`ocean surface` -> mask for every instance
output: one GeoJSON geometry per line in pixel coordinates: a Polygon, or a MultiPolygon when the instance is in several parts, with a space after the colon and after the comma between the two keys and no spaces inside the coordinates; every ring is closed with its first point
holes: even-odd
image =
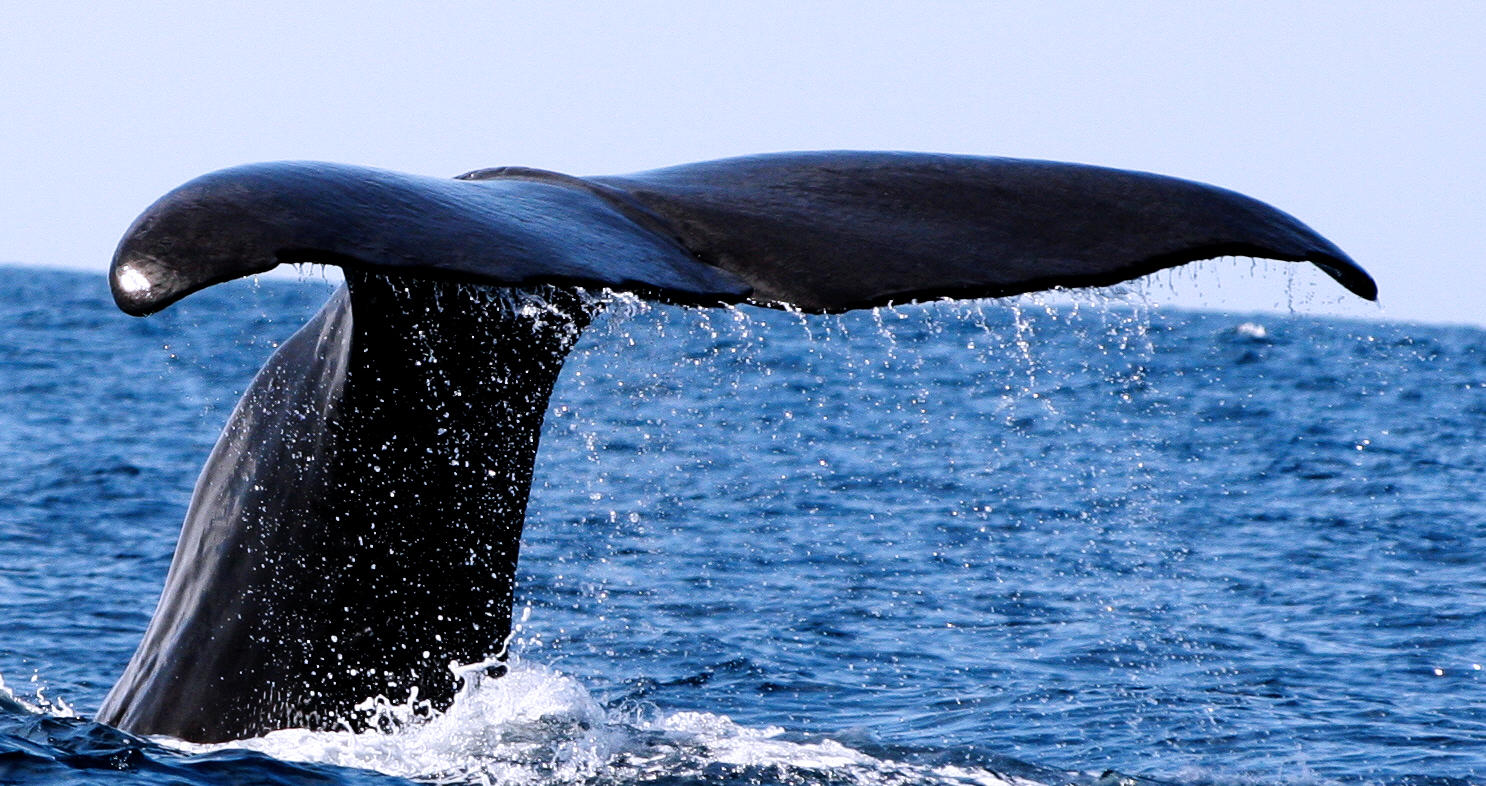
{"type": "Polygon", "coordinates": [[[524,541],[511,674],[468,687],[447,714],[380,734],[285,732],[227,747],[140,739],[88,720],[136,646],[156,602],[196,474],[238,395],[267,355],[322,302],[331,287],[319,279],[244,281],[213,288],[147,320],[117,313],[101,276],[0,267],[0,783],[397,783],[421,781],[538,784],[1433,784],[1486,783],[1486,331],[1481,329],[1177,311],[1089,298],[943,303],[817,318],[757,309],[694,311],[615,300],[570,357],[547,419],[524,541]]]}

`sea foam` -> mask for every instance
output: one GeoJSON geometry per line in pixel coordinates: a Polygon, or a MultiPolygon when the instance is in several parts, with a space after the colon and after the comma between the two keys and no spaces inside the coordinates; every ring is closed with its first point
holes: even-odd
{"type": "Polygon", "coordinates": [[[803,739],[778,727],[750,728],[714,712],[666,711],[631,705],[606,709],[577,680],[540,663],[514,658],[503,678],[482,680],[474,669],[465,671],[466,683],[447,712],[423,714],[414,701],[402,706],[378,700],[365,704],[388,731],[341,731],[279,730],[254,739],[207,745],[161,738],[156,741],[199,754],[233,748],[254,750],[281,760],[359,768],[435,783],[540,784],[645,782],[656,778],[713,780],[720,771],[793,783],[1021,785],[1035,782],[971,767],[918,765],[877,758],[827,738],[803,739]]]}

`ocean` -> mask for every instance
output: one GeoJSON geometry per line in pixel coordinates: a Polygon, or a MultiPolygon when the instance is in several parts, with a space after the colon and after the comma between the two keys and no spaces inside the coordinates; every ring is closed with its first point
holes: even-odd
{"type": "Polygon", "coordinates": [[[138,738],[88,720],[136,647],[158,597],[195,476],[235,401],[263,360],[321,304],[332,287],[320,279],[240,281],[212,288],[146,320],[116,312],[102,275],[0,266],[0,783],[79,783],[960,784],[1486,784],[1486,331],[1476,328],[1175,310],[1094,297],[941,303],[820,317],[751,308],[698,311],[615,298],[569,359],[548,412],[523,544],[509,675],[467,686],[448,713],[424,720],[389,705],[390,733],[282,732],[222,747],[138,738]]]}

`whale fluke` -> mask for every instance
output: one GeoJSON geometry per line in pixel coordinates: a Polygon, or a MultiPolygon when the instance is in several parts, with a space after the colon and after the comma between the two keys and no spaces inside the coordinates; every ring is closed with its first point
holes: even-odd
{"type": "Polygon", "coordinates": [[[925,299],[999,297],[1053,288],[1109,285],[1196,260],[1232,255],[1312,262],[1361,298],[1376,299],[1376,284],[1344,252],[1294,218],[1250,197],[1204,184],[1158,175],[1059,162],[907,153],[829,152],[768,155],[687,165],[629,176],[592,178],[619,191],[662,218],[697,257],[750,283],[754,303],[785,303],[809,311],[837,311],[925,299]]]}
{"type": "Polygon", "coordinates": [[[1376,299],[1376,284],[1344,252],[1291,216],[1239,193],[1172,177],[1059,162],[910,153],[824,152],[763,155],[680,166],[626,176],[581,178],[519,167],[478,170],[451,180],[339,164],[287,162],[248,165],[205,175],[164,196],[130,227],[115,256],[110,283],[119,308],[135,316],[150,313],[204,286],[300,261],[518,286],[547,282],[623,289],[688,304],[751,302],[829,312],[943,297],[999,297],[1044,289],[1108,285],[1200,259],[1239,255],[1314,263],[1361,298],[1376,299]]]}
{"type": "Polygon", "coordinates": [[[702,306],[741,303],[827,312],[943,297],[996,297],[1049,288],[1107,285],[1198,259],[1235,255],[1314,263],[1361,298],[1376,298],[1374,281],[1338,248],[1288,214],[1234,192],[1165,176],[1053,162],[908,153],[822,152],[735,158],[628,175],[582,178],[527,168],[485,169],[447,180],[337,164],[290,162],[248,165],[205,175],[167,194],[137,219],[120,242],[109,276],[115,300],[126,313],[146,315],[211,284],[297,262],[338,265],[347,284],[267,361],[239,403],[199,477],[158,607],[138,650],[99,710],[98,719],[128,730],[210,743],[291,727],[356,728],[367,723],[354,706],[376,695],[404,701],[413,690],[439,708],[453,699],[449,663],[478,663],[499,652],[510,629],[514,574],[540,428],[562,361],[597,308],[578,288],[612,288],[670,302],[702,306]]]}

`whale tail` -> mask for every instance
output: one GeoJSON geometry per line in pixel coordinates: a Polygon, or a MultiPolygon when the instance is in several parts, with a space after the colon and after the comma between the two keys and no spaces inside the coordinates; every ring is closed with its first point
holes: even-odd
{"type": "Polygon", "coordinates": [[[134,222],[116,252],[110,278],[115,301],[129,314],[148,314],[204,286],[298,261],[516,286],[552,283],[621,289],[675,302],[707,305],[742,302],[826,312],[945,297],[997,297],[1050,288],[1108,285],[1202,258],[1249,256],[1315,264],[1359,297],[1376,299],[1376,284],[1344,252],[1290,215],[1235,192],[1172,177],[1058,162],[909,153],[826,152],[765,155],[694,164],[625,176],[581,178],[526,168],[482,169],[451,180],[334,164],[291,162],[248,165],[205,175],[165,195],[134,222]]]}
{"type": "Polygon", "coordinates": [[[414,688],[438,707],[453,699],[449,662],[478,662],[500,648],[509,631],[516,560],[541,423],[563,360],[595,308],[574,287],[607,287],[686,304],[750,303],[828,312],[929,298],[1005,296],[1039,289],[1106,285],[1198,259],[1237,254],[1314,263],[1359,297],[1375,298],[1376,285],[1345,253],[1292,217],[1234,192],[1162,176],[1051,162],[897,153],[787,153],[698,164],[620,177],[579,178],[531,169],[484,169],[450,181],[333,164],[253,164],[204,176],[164,196],[135,222],[119,245],[109,277],[115,300],[126,313],[144,315],[211,284],[296,261],[339,265],[348,281],[312,320],[277,350],[244,394],[199,478],[158,608],[137,652],[99,711],[99,719],[136,732],[215,742],[290,727],[333,728],[360,723],[353,707],[374,695],[404,700],[414,688]]]}

